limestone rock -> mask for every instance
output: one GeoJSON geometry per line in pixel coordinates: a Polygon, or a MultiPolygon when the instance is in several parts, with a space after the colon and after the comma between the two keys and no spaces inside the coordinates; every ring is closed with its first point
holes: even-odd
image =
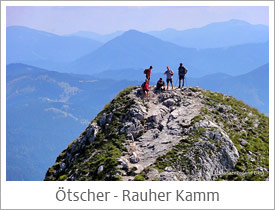
{"type": "Polygon", "coordinates": [[[102,165],[98,167],[100,168],[97,169],[97,174],[98,174],[104,170],[104,166],[102,165]]]}
{"type": "Polygon", "coordinates": [[[133,152],[131,157],[130,158],[130,162],[133,163],[137,163],[141,160],[140,159],[136,153],[134,152],[133,152]]]}

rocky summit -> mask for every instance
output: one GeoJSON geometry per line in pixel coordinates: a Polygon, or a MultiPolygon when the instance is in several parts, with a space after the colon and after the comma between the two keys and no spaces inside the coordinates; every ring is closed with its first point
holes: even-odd
{"type": "Polygon", "coordinates": [[[197,87],[186,87],[181,89],[167,90],[162,92],[156,91],[154,86],[150,86],[150,100],[145,99],[140,87],[129,87],[122,91],[108,104],[104,108],[88,126],[82,134],[76,139],[58,156],[54,165],[47,170],[45,180],[55,181],[94,180],[174,181],[247,180],[268,180],[269,174],[269,119],[255,109],[229,96],[214,92],[207,91],[197,87]]]}

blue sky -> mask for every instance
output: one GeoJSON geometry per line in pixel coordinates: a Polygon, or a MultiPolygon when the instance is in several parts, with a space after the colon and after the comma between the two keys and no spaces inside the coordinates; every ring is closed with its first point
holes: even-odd
{"type": "Polygon", "coordinates": [[[232,19],[238,19],[246,21],[253,24],[263,24],[268,25],[268,7],[235,6],[223,7],[166,7],[155,6],[151,7],[125,7],[119,6],[113,7],[109,6],[103,7],[90,6],[80,7],[65,7],[33,6],[9,6],[7,9],[7,26],[16,25],[26,26],[32,28],[46,31],[62,35],[72,33],[78,31],[90,31],[103,34],[110,33],[121,30],[123,31],[131,29],[135,29],[144,32],[154,30],[162,30],[168,28],[172,28],[181,30],[199,27],[215,22],[226,21],[232,19]]]}

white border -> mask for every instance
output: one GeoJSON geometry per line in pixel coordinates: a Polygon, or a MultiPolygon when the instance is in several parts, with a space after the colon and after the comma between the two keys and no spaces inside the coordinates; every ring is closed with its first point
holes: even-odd
{"type": "Polygon", "coordinates": [[[4,1],[2,6],[269,6],[273,3],[269,1],[212,1],[4,1]]]}
{"type": "Polygon", "coordinates": [[[20,1],[15,2],[9,1],[1,1],[1,18],[2,22],[1,27],[1,62],[1,160],[1,207],[7,209],[50,209],[54,208],[71,209],[77,208],[88,209],[96,208],[129,209],[133,208],[146,209],[150,208],[157,209],[162,209],[166,208],[173,209],[192,209],[197,208],[207,209],[238,208],[261,209],[274,208],[274,129],[274,36],[274,2],[260,1],[247,2],[243,1],[236,2],[230,1],[223,2],[221,1],[210,2],[200,1],[193,2],[173,1],[158,2],[148,1],[134,1],[128,2],[101,1],[55,2],[50,2],[20,1]],[[6,6],[269,6],[270,48],[269,55],[270,59],[269,66],[270,70],[269,81],[269,103],[270,127],[269,132],[270,138],[270,181],[262,182],[160,182],[62,182],[7,182],[6,179],[6,75],[6,57],[5,53],[6,45],[6,6]],[[220,194],[220,202],[172,202],[133,202],[123,202],[119,199],[112,199],[108,202],[58,202],[55,198],[55,193],[61,186],[67,189],[69,188],[76,191],[86,191],[88,188],[95,191],[111,191],[115,194],[120,195],[123,189],[127,189],[144,191],[149,188],[158,191],[175,191],[176,189],[188,191],[218,191],[220,194]]]}
{"type": "MultiPolygon", "coordinates": [[[[6,178],[6,167],[6,52],[6,23],[6,11],[2,1],[1,6],[1,148],[1,184],[3,183],[2,181],[7,179],[6,178]]],[[[2,191],[1,189],[1,193],[2,195],[2,191]]]]}

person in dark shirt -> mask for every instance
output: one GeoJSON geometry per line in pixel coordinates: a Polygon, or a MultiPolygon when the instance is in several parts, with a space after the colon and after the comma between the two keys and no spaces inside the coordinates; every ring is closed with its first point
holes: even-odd
{"type": "Polygon", "coordinates": [[[163,78],[160,78],[157,83],[156,89],[159,90],[163,91],[164,89],[165,91],[165,82],[161,79],[163,78]]]}
{"type": "Polygon", "coordinates": [[[184,87],[185,75],[186,74],[188,70],[184,67],[182,63],[180,63],[180,65],[178,69],[179,83],[179,89],[181,85],[181,79],[183,81],[182,86],[183,87],[184,87]]]}

